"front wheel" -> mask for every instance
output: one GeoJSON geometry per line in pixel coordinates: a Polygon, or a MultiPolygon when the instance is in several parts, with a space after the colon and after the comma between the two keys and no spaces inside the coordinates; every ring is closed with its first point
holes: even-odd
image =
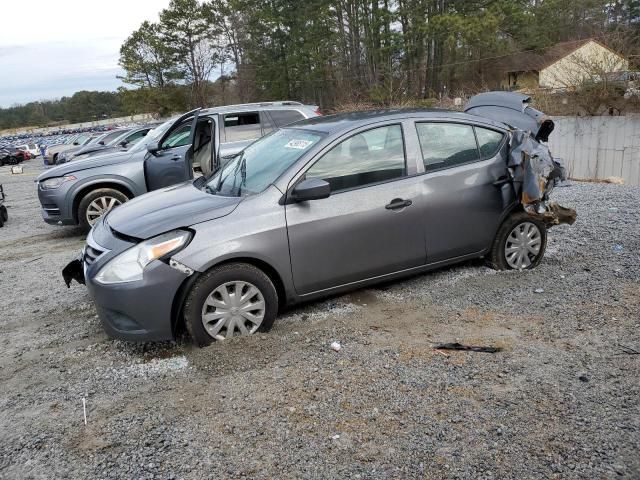
{"type": "Polygon", "coordinates": [[[214,268],[198,279],[187,296],[184,309],[184,318],[186,327],[194,342],[199,346],[207,346],[215,340],[221,341],[233,337],[267,331],[271,328],[278,312],[278,296],[274,285],[270,278],[261,270],[252,265],[244,263],[231,263],[214,268]]]}
{"type": "Polygon", "coordinates": [[[488,259],[491,267],[498,270],[519,270],[532,269],[539,265],[544,256],[547,242],[547,229],[543,222],[523,212],[517,212],[506,219],[498,230],[488,259]]]}
{"type": "Polygon", "coordinates": [[[128,201],[128,197],[120,191],[109,188],[100,188],[92,191],[85,195],[79,203],[77,213],[80,226],[85,230],[90,230],[95,223],[104,215],[114,208],[128,201]]]}

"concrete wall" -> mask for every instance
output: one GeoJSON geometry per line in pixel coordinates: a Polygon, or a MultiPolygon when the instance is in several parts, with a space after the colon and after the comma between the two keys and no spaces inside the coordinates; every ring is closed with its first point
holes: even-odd
{"type": "Polygon", "coordinates": [[[561,89],[580,85],[583,81],[605,73],[628,70],[628,62],[624,58],[594,41],[590,41],[572,53],[540,71],[539,80],[539,87],[561,89]]]}
{"type": "Polygon", "coordinates": [[[565,162],[571,177],[586,179],[603,179],[613,176],[624,178],[626,184],[635,185],[640,185],[640,114],[614,117],[553,117],[556,127],[549,140],[551,151],[554,157],[562,158],[565,162]]]}

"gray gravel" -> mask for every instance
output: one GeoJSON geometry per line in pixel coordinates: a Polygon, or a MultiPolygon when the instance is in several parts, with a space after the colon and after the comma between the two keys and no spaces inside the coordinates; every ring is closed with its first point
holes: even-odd
{"type": "Polygon", "coordinates": [[[21,176],[10,175],[7,167],[0,167],[0,178],[9,196],[9,222],[0,232],[0,329],[0,478],[440,478],[640,478],[640,355],[624,354],[621,345],[640,350],[640,188],[600,184],[574,184],[556,190],[554,199],[579,211],[578,224],[551,229],[546,260],[531,272],[493,272],[477,261],[294,309],[279,318],[272,332],[195,350],[185,338],[175,343],[134,345],[108,339],[102,331],[89,297],[80,285],[67,290],[58,272],[84,242],[78,230],[48,226],[40,219],[33,181],[40,168],[32,159],[21,176]],[[498,354],[432,351],[434,341],[502,346],[498,354]],[[83,396],[87,406],[87,426],[83,423],[83,396]],[[329,345],[336,340],[343,346],[337,353],[329,345]]]}

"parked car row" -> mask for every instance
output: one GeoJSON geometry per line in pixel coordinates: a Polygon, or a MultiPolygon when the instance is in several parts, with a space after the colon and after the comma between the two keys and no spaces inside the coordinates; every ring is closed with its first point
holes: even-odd
{"type": "Polygon", "coordinates": [[[0,149],[0,166],[7,165],[15,165],[21,162],[28,160],[32,157],[29,151],[25,150],[15,147],[4,147],[0,149]]]}
{"type": "Polygon", "coordinates": [[[136,129],[141,126],[137,124],[131,124],[127,125],[112,125],[69,130],[62,130],[54,132],[42,133],[34,133],[5,136],[0,137],[0,149],[15,148],[29,152],[32,158],[41,156],[43,148],[45,152],[44,164],[54,165],[57,162],[59,153],[69,149],[74,148],[86,143],[89,139],[94,139],[104,134],[108,134],[116,130],[120,131],[136,129]]]}
{"type": "Polygon", "coordinates": [[[87,285],[105,329],[111,336],[136,341],[169,340],[184,326],[198,345],[269,329],[282,307],[484,256],[495,269],[530,269],[541,263],[546,247],[548,221],[524,210],[512,170],[507,167],[514,122],[503,123],[491,102],[500,102],[509,119],[528,115],[526,124],[542,125],[535,141],[549,134],[553,124],[537,111],[524,109],[524,95],[501,93],[473,106],[490,113],[486,116],[435,110],[391,110],[318,117],[315,107],[300,105],[245,105],[193,111],[158,126],[129,151],[103,155],[50,169],[36,180],[45,222],[91,227],[83,253],[62,272],[68,284],[73,278],[87,285]],[[205,175],[194,178],[193,165],[199,163],[205,175]]]}

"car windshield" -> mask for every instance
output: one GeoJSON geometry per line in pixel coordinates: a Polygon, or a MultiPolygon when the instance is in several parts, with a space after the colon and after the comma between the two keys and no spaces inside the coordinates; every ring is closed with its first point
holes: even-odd
{"type": "Polygon", "coordinates": [[[259,193],[272,183],[315,144],[321,139],[321,133],[295,129],[281,129],[257,141],[248,147],[215,173],[205,184],[203,188],[211,194],[226,196],[245,196],[259,193]]]}
{"type": "Polygon", "coordinates": [[[104,144],[106,146],[113,145],[116,140],[120,137],[127,133],[128,131],[119,130],[117,131],[111,132],[108,134],[103,136],[101,140],[104,144]]]}
{"type": "Polygon", "coordinates": [[[149,131],[146,136],[141,139],[137,144],[128,151],[132,152],[136,152],[144,150],[149,143],[154,142],[158,142],[167,130],[174,124],[178,117],[175,117],[149,131]]]}

